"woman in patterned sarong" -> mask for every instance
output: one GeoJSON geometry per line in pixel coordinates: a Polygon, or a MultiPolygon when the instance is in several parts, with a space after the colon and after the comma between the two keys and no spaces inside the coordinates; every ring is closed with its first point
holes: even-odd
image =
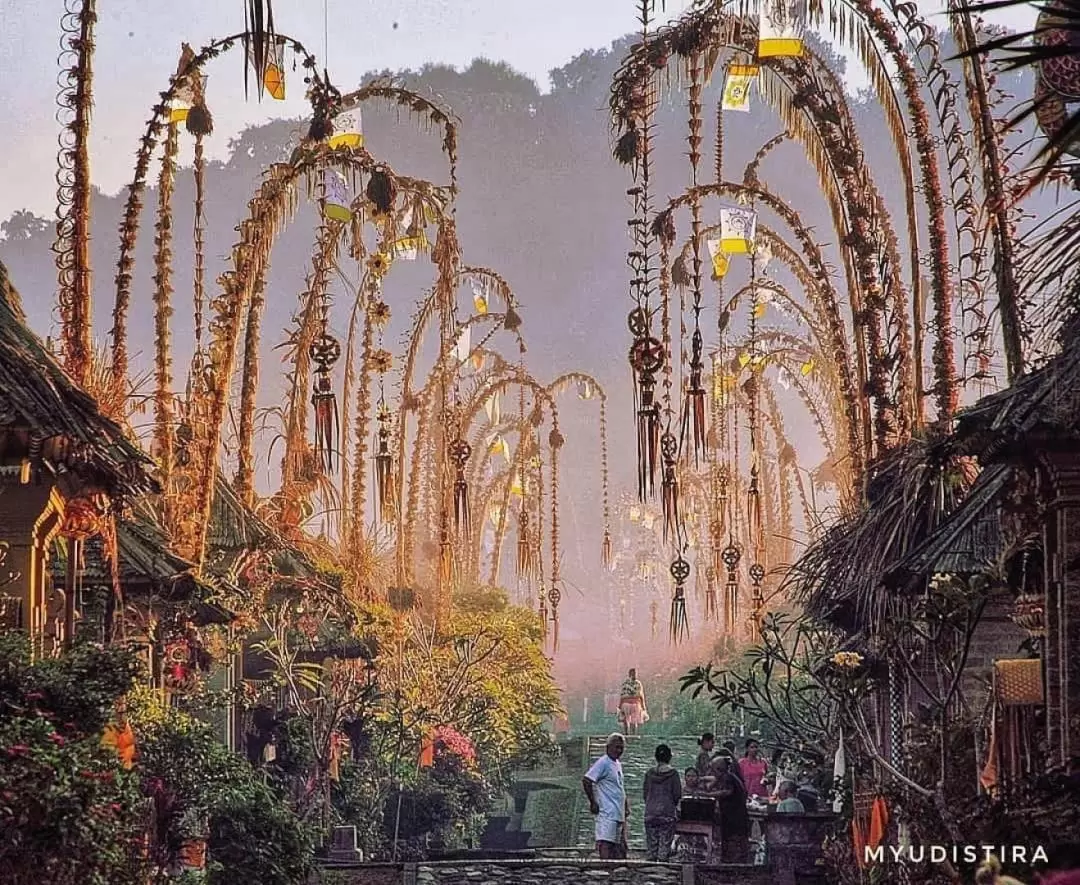
{"type": "Polygon", "coordinates": [[[620,693],[620,710],[619,717],[625,733],[629,735],[635,734],[640,726],[648,721],[649,717],[646,706],[643,685],[637,678],[635,669],[629,669],[628,678],[623,682],[620,693]]]}

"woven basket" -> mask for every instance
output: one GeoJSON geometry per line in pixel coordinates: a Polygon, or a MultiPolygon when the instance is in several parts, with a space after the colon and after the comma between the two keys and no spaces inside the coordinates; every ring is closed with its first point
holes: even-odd
{"type": "Polygon", "coordinates": [[[994,665],[997,693],[1000,703],[1007,706],[1021,706],[1042,705],[1044,701],[1042,663],[1040,659],[997,660],[994,665]]]}

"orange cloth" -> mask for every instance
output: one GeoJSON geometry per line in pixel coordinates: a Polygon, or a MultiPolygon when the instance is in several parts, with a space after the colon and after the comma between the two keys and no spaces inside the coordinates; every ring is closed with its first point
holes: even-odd
{"type": "Polygon", "coordinates": [[[856,862],[859,868],[863,869],[865,865],[865,841],[862,830],[857,820],[853,819],[852,824],[852,838],[856,862]]]}
{"type": "Polygon", "coordinates": [[[133,767],[136,749],[134,733],[129,723],[125,723],[120,729],[114,724],[107,725],[103,733],[101,741],[101,746],[114,748],[123,767],[129,770],[133,767]]]}
{"type": "Polygon", "coordinates": [[[998,786],[998,755],[997,704],[995,703],[991,715],[991,730],[986,763],[980,774],[979,779],[980,784],[985,791],[992,794],[998,786]]]}
{"type": "Polygon", "coordinates": [[[884,799],[879,796],[874,801],[871,808],[870,825],[867,844],[871,848],[877,848],[884,840],[889,819],[889,813],[884,799]]]}
{"type": "Polygon", "coordinates": [[[425,768],[432,767],[434,763],[434,741],[431,737],[425,739],[421,746],[420,767],[425,768]]]}

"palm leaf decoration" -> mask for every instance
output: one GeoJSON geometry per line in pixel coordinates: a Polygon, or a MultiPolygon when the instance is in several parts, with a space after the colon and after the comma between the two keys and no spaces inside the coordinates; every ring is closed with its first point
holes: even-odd
{"type": "MultiPolygon", "coordinates": [[[[997,54],[1003,70],[1011,72],[1027,68],[1039,69],[1046,62],[1064,58],[1080,61],[1080,0],[1053,0],[1035,7],[1041,12],[1035,28],[1027,31],[999,36],[976,45],[959,54],[958,58],[997,54]],[[1046,40],[1052,31],[1065,32],[1066,40],[1046,40]]],[[[1049,136],[1036,158],[1038,168],[1029,185],[1029,191],[1044,182],[1067,154],[1074,155],[1080,140],[1080,109],[1069,114],[1064,124],[1049,136]]],[[[972,3],[951,7],[950,14],[969,15],[1011,9],[1027,9],[1035,5],[1025,0],[978,0],[972,3]]],[[[1036,96],[1023,104],[1017,114],[1007,123],[1011,127],[1018,126],[1038,116],[1047,104],[1059,98],[1049,94],[1039,96],[1037,91],[1036,96]]]]}
{"type": "Polygon", "coordinates": [[[267,64],[269,49],[276,37],[271,0],[244,0],[245,18],[245,47],[244,78],[245,98],[249,92],[249,77],[254,67],[257,86],[257,94],[261,101],[262,91],[262,76],[267,64]]]}

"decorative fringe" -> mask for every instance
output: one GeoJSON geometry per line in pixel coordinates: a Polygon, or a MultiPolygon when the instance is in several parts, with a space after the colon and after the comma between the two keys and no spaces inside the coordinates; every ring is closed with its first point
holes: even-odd
{"type": "Polygon", "coordinates": [[[314,392],[311,399],[314,409],[315,432],[314,451],[316,459],[327,475],[334,473],[334,442],[338,433],[338,410],[335,393],[332,388],[332,382],[328,373],[320,371],[317,375],[314,392]]]}
{"type": "Polygon", "coordinates": [[[717,573],[714,567],[710,566],[706,571],[707,586],[705,596],[705,616],[707,621],[714,622],[718,619],[718,602],[716,588],[717,573]]]}
{"type": "Polygon", "coordinates": [[[724,605],[724,621],[726,630],[729,634],[734,632],[737,621],[738,609],[738,579],[736,570],[741,557],[741,551],[731,542],[720,554],[721,561],[727,572],[724,605]]]}
{"type": "Polygon", "coordinates": [[[601,563],[604,568],[610,570],[613,568],[613,555],[612,542],[609,530],[605,528],[601,548],[601,563]]]}
{"type": "Polygon", "coordinates": [[[519,528],[517,544],[517,580],[527,580],[532,577],[533,569],[531,541],[529,535],[529,514],[523,506],[519,515],[519,528]]]}
{"type": "Polygon", "coordinates": [[[672,599],[670,617],[670,638],[672,643],[677,644],[689,636],[688,619],[684,588],[678,585],[672,599]]]}
{"type": "Polygon", "coordinates": [[[454,509],[455,527],[460,533],[469,534],[471,524],[469,502],[469,488],[463,474],[459,474],[454,484],[454,509]]]}
{"type": "Polygon", "coordinates": [[[683,414],[681,443],[684,447],[689,436],[691,440],[695,466],[707,455],[706,392],[702,385],[700,368],[691,368],[689,385],[685,395],[683,414]]]}
{"type": "Polygon", "coordinates": [[[679,510],[679,492],[676,468],[677,442],[671,433],[664,433],[660,441],[661,452],[663,457],[663,477],[661,486],[663,539],[666,544],[672,534],[678,539],[681,533],[679,510]]]}

